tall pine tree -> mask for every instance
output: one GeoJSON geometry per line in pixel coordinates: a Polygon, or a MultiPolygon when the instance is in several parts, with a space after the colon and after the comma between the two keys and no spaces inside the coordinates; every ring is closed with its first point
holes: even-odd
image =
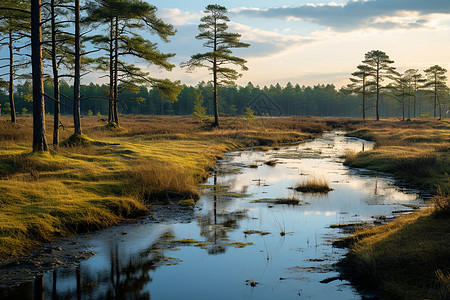
{"type": "Polygon", "coordinates": [[[425,70],[424,70],[426,78],[423,88],[430,89],[432,90],[434,99],[434,104],[433,115],[435,119],[437,115],[437,107],[439,107],[439,119],[443,118],[442,117],[442,107],[439,95],[443,94],[449,90],[446,84],[447,77],[445,75],[447,71],[446,69],[439,66],[440,65],[435,65],[425,70]]]}
{"type": "Polygon", "coordinates": [[[374,78],[376,98],[376,102],[375,106],[376,110],[376,120],[380,119],[379,113],[380,93],[383,88],[382,83],[385,79],[391,77],[395,72],[395,68],[391,66],[394,62],[393,60],[390,60],[389,56],[385,52],[378,50],[373,50],[366,53],[363,63],[370,67],[370,73],[374,78]]]}
{"type": "Polygon", "coordinates": [[[214,112],[215,120],[213,126],[219,126],[218,98],[218,84],[231,84],[242,75],[228,65],[237,65],[243,70],[249,70],[245,65],[246,60],[232,55],[232,48],[245,48],[251,45],[240,41],[241,35],[236,33],[227,32],[228,27],[227,22],[231,21],[226,15],[228,10],[224,7],[219,5],[208,5],[204,11],[206,15],[200,19],[202,23],[198,26],[200,33],[195,38],[205,41],[203,45],[206,48],[210,48],[208,52],[192,55],[190,60],[182,65],[182,67],[188,67],[189,71],[199,67],[206,67],[212,72],[213,78],[213,90],[214,112]]]}
{"type": "Polygon", "coordinates": [[[351,75],[357,78],[350,78],[351,84],[348,84],[345,89],[346,93],[353,93],[362,95],[362,115],[363,119],[366,119],[366,102],[368,97],[373,94],[374,82],[369,80],[372,75],[372,68],[366,65],[358,65],[357,67],[358,71],[352,73],[351,75]]]}
{"type": "Polygon", "coordinates": [[[175,54],[166,54],[159,51],[156,44],[142,37],[138,32],[145,30],[155,34],[165,42],[169,42],[168,37],[175,34],[173,26],[164,22],[156,16],[157,7],[140,0],[102,0],[89,3],[88,17],[86,21],[92,24],[100,24],[108,27],[108,34],[91,36],[90,40],[98,49],[106,52],[108,56],[98,58],[97,69],[107,71],[110,79],[109,90],[110,107],[109,112],[109,121],[118,123],[118,113],[117,104],[119,100],[119,87],[130,90],[135,90],[140,85],[149,85],[158,90],[167,99],[174,102],[182,87],[178,81],[172,82],[167,79],[159,79],[151,77],[149,73],[134,65],[126,62],[122,59],[126,56],[146,62],[170,71],[175,66],[167,61],[175,54]]]}

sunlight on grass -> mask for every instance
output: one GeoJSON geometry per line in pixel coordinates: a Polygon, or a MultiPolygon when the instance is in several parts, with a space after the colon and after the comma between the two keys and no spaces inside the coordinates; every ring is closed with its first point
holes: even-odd
{"type": "MultiPolygon", "coordinates": [[[[45,241],[82,232],[104,228],[147,213],[151,202],[172,200],[178,203],[184,199],[190,206],[199,195],[197,184],[206,179],[217,158],[225,151],[241,147],[260,145],[275,145],[279,143],[302,140],[312,137],[311,132],[319,132],[326,128],[321,121],[313,122],[291,118],[256,120],[250,124],[237,118],[224,119],[221,129],[211,129],[208,124],[189,117],[168,117],[126,116],[119,127],[109,126],[98,117],[83,117],[83,135],[74,136],[70,125],[61,131],[61,146],[46,153],[31,153],[31,118],[18,117],[18,125],[0,121],[0,203],[0,259],[21,255],[45,241]],[[304,126],[305,133],[299,131],[304,126]]],[[[71,116],[62,116],[63,124],[71,124],[71,116]]],[[[52,120],[47,120],[47,132],[51,133],[52,120]]]]}

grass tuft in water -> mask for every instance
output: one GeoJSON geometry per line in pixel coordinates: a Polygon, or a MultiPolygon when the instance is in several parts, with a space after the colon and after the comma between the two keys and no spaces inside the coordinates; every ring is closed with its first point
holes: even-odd
{"type": "Polygon", "coordinates": [[[300,192],[307,193],[327,193],[332,190],[329,185],[328,181],[323,177],[314,176],[310,176],[306,181],[302,183],[295,187],[295,190],[300,192]]]}

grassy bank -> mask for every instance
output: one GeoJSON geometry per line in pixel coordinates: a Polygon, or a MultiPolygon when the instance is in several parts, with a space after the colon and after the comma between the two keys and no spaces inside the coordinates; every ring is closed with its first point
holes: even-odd
{"type": "Polygon", "coordinates": [[[431,208],[398,218],[389,224],[359,231],[348,239],[353,242],[349,254],[342,264],[346,274],[352,282],[365,288],[375,290],[383,297],[387,299],[449,299],[450,295],[450,196],[437,196],[436,201],[440,203],[436,208],[431,208]]]}
{"type": "Polygon", "coordinates": [[[374,289],[387,299],[450,299],[450,199],[448,194],[450,187],[449,181],[450,143],[450,122],[433,121],[400,122],[396,123],[386,121],[377,123],[369,122],[363,127],[347,135],[374,141],[376,145],[374,150],[361,153],[348,153],[346,164],[355,167],[360,167],[393,173],[396,177],[410,180],[413,184],[425,187],[441,194],[434,198],[435,207],[419,211],[399,218],[388,224],[359,231],[345,240],[351,244],[349,254],[342,264],[345,273],[352,281],[367,289],[374,289]]]}
{"type": "Polygon", "coordinates": [[[357,154],[353,153],[349,153],[346,160],[346,164],[353,167],[360,167],[380,171],[393,173],[396,177],[410,180],[413,184],[434,190],[438,187],[445,192],[450,192],[450,121],[426,121],[398,122],[382,121],[377,123],[373,122],[368,122],[364,128],[352,132],[347,135],[377,142],[376,143],[375,149],[357,154]]]}
{"type": "MultiPolygon", "coordinates": [[[[211,129],[207,121],[200,121],[187,117],[157,117],[125,116],[119,128],[109,126],[99,117],[84,117],[82,121],[84,132],[89,139],[82,139],[83,145],[74,145],[52,149],[49,153],[31,153],[32,117],[20,117],[17,124],[9,124],[4,117],[0,122],[0,260],[25,254],[43,242],[85,231],[103,228],[146,214],[154,202],[198,198],[197,183],[205,179],[209,170],[224,151],[249,146],[273,146],[279,143],[308,139],[328,128],[324,122],[295,118],[261,118],[248,123],[240,118],[224,118],[220,129],[211,129]]],[[[66,128],[61,132],[62,140],[69,138],[73,130],[69,125],[72,119],[64,117],[62,121],[66,128]]],[[[49,117],[47,132],[52,132],[49,117]]]]}

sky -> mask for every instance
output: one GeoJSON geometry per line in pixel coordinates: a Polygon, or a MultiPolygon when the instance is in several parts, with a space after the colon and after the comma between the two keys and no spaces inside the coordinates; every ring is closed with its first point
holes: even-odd
{"type": "MultiPolygon", "coordinates": [[[[234,50],[234,54],[247,60],[248,71],[242,72],[243,76],[236,83],[244,86],[249,82],[261,86],[279,83],[284,86],[289,82],[300,85],[333,84],[338,88],[349,83],[349,78],[364,58],[364,54],[372,50],[382,50],[395,62],[394,66],[401,72],[413,68],[421,71],[436,64],[450,70],[450,0],[270,0],[230,0],[213,2],[201,0],[190,1],[184,0],[144,0],[158,8],[157,15],[166,22],[173,24],[177,31],[176,35],[170,38],[170,42],[166,43],[150,33],[143,33],[145,38],[157,43],[160,50],[167,53],[177,53],[170,61],[177,66],[170,72],[153,67],[142,61],[132,61],[137,65],[150,72],[151,77],[166,78],[194,86],[201,81],[210,81],[212,77],[205,68],[190,73],[180,67],[180,63],[188,61],[191,55],[205,51],[202,45],[203,41],[195,39],[203,11],[208,4],[217,4],[227,7],[229,19],[229,31],[240,33],[242,41],[251,44],[250,48],[234,50]]],[[[107,82],[99,74],[92,73],[82,78],[82,84],[107,82]]],[[[9,56],[6,48],[0,50],[0,58],[9,56]]]]}
{"type": "MultiPolygon", "coordinates": [[[[309,85],[332,83],[339,87],[347,84],[352,73],[364,58],[365,53],[372,50],[380,50],[386,52],[395,63],[397,70],[402,72],[411,68],[422,70],[436,64],[450,70],[450,0],[334,0],[281,0],[277,1],[257,0],[238,1],[229,0],[214,2],[227,8],[230,21],[228,30],[242,34],[241,40],[251,44],[250,48],[234,50],[235,54],[246,59],[249,68],[236,83],[244,86],[250,81],[255,85],[263,86],[278,83],[284,86],[287,82],[309,85]]],[[[199,32],[197,28],[204,9],[212,1],[160,0],[145,0],[158,7],[158,16],[176,27],[177,33],[168,44],[159,41],[160,50],[177,53],[171,62],[178,66],[170,73],[145,66],[155,75],[180,80],[184,83],[194,85],[202,80],[207,81],[212,78],[206,70],[198,69],[192,73],[188,73],[179,67],[180,63],[188,60],[191,55],[205,50],[202,46],[203,41],[194,39],[199,32]]],[[[157,42],[157,37],[147,36],[153,41],[157,42]]]]}

